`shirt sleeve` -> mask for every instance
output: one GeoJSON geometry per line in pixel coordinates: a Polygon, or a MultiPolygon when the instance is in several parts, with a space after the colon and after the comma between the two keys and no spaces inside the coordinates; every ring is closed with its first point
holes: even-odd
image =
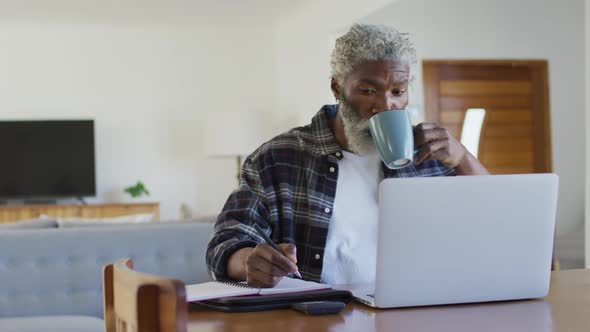
{"type": "Polygon", "coordinates": [[[457,175],[455,169],[451,168],[449,168],[443,165],[445,169],[443,172],[444,172],[444,176],[455,176],[457,175]]]}
{"type": "Polygon", "coordinates": [[[431,173],[431,176],[456,176],[456,172],[454,168],[450,168],[445,165],[440,161],[436,160],[428,160],[422,163],[427,171],[427,172],[431,173]]]}
{"type": "Polygon", "coordinates": [[[268,235],[270,231],[268,202],[260,176],[259,167],[251,158],[247,158],[241,170],[239,187],[231,193],[218,218],[208,245],[206,257],[207,265],[211,275],[215,280],[227,278],[227,263],[230,256],[236,251],[245,247],[253,247],[265,241],[257,233],[253,226],[256,222],[268,235]]]}

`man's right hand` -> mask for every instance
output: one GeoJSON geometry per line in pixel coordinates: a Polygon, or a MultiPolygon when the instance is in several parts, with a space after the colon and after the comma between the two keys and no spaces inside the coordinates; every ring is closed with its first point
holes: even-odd
{"type": "Polygon", "coordinates": [[[285,276],[290,273],[295,273],[297,270],[296,247],[292,244],[278,244],[284,254],[280,253],[267,244],[259,244],[253,248],[243,248],[235,252],[228,260],[228,276],[233,279],[246,281],[250,284],[261,287],[273,287],[285,276]]]}

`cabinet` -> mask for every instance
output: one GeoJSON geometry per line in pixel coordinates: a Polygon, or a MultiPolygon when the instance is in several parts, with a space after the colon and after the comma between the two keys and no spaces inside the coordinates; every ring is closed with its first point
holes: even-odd
{"type": "Polygon", "coordinates": [[[136,214],[152,213],[154,216],[154,220],[159,220],[159,203],[130,203],[128,204],[99,204],[77,205],[14,205],[0,206],[0,223],[13,221],[33,219],[39,218],[40,214],[55,218],[105,218],[136,214]]]}

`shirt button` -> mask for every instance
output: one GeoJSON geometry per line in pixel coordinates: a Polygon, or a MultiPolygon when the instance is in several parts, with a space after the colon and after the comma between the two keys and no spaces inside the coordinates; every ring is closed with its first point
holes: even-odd
{"type": "Polygon", "coordinates": [[[335,168],[334,167],[330,167],[329,171],[331,172],[335,172],[335,168]]]}
{"type": "Polygon", "coordinates": [[[315,254],[314,258],[317,260],[319,260],[321,256],[319,254],[315,254]]]}
{"type": "Polygon", "coordinates": [[[324,212],[325,210],[325,213],[330,213],[331,209],[329,208],[325,208],[324,212]]]}
{"type": "Polygon", "coordinates": [[[336,152],[335,155],[336,157],[340,157],[341,155],[341,153],[340,152],[336,152]]]}

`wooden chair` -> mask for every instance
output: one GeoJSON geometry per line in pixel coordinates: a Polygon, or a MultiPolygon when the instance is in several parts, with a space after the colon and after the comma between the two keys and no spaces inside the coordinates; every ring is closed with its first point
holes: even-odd
{"type": "Polygon", "coordinates": [[[103,270],[103,283],[104,317],[107,332],[187,332],[187,307],[184,283],[178,280],[138,272],[133,270],[133,262],[129,259],[122,259],[112,264],[106,265],[103,270]]]}

